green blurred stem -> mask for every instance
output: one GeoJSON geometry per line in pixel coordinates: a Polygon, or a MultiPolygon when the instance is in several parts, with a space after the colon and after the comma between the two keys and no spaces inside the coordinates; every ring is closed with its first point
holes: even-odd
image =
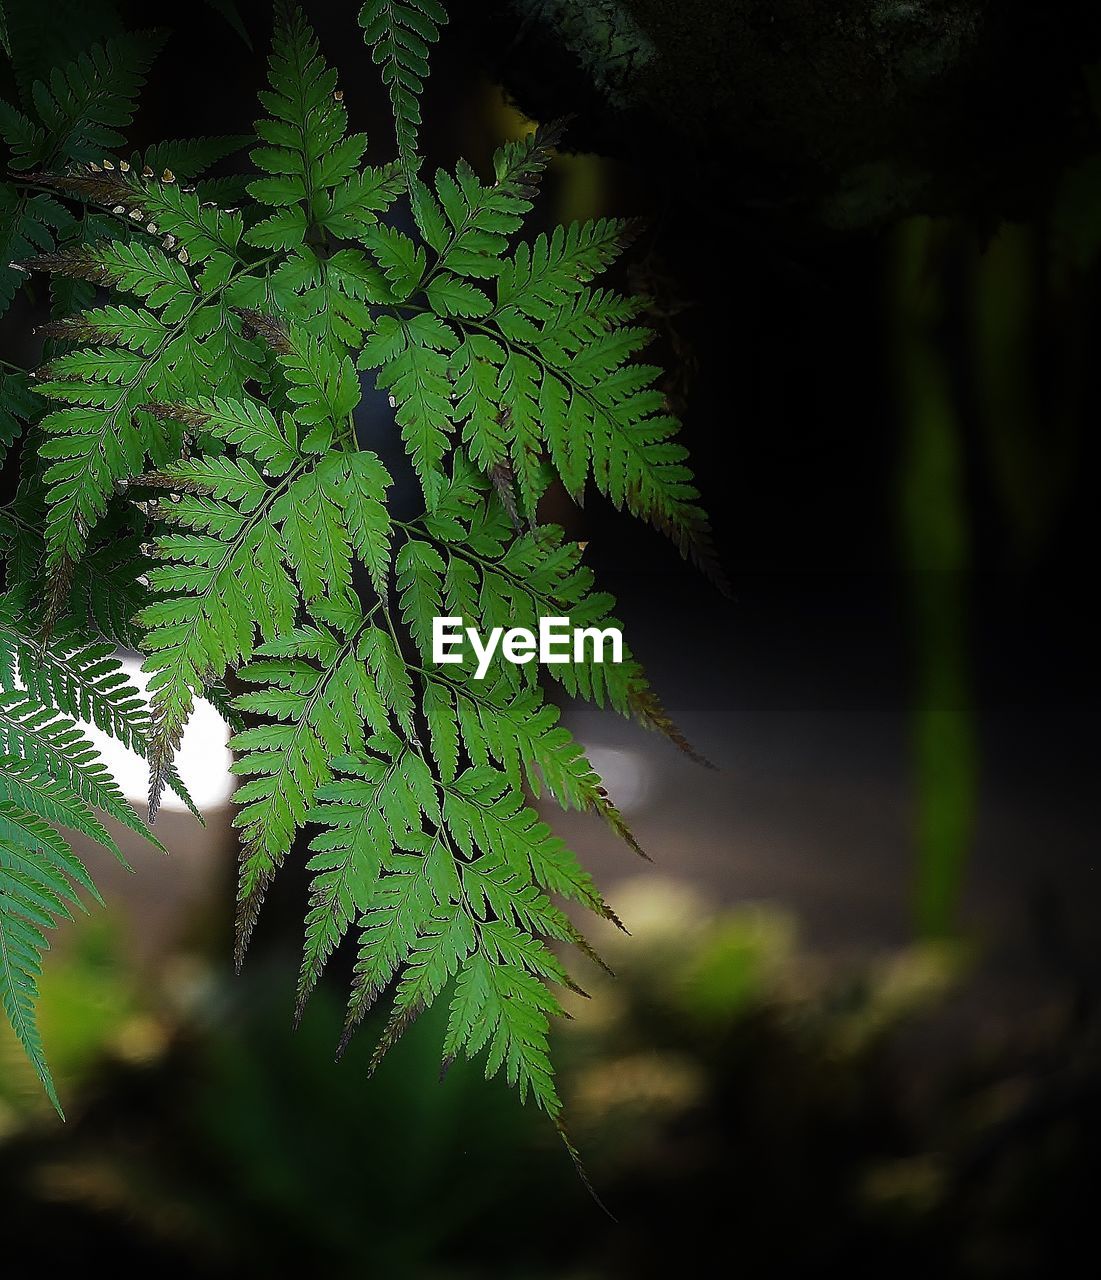
{"type": "Polygon", "coordinates": [[[899,531],[912,631],[914,681],[913,740],[916,783],[916,918],[921,933],[934,936],[953,933],[974,831],[977,782],[976,738],[970,681],[968,618],[969,547],[960,423],[943,337],[945,297],[942,251],[951,244],[951,227],[925,219],[913,219],[900,226],[895,246],[894,297],[896,363],[902,431],[902,450],[898,499],[899,531]]]}
{"type": "Polygon", "coordinates": [[[975,401],[990,461],[990,472],[1006,515],[1018,562],[1027,566],[1036,561],[1054,525],[1075,472],[1078,424],[1082,419],[1083,333],[1081,271],[1077,261],[1093,262],[1101,245],[1097,218],[1085,215],[1101,211],[1101,167],[1099,163],[1084,194],[1070,184],[1055,215],[1054,279],[1048,279],[1043,235],[1033,225],[1005,224],[970,265],[970,315],[975,401]],[[1079,243],[1073,255],[1068,247],[1068,205],[1090,226],[1091,247],[1079,243]],[[1045,357],[1052,364],[1045,380],[1040,379],[1045,353],[1042,330],[1051,327],[1057,337],[1045,357]]]}

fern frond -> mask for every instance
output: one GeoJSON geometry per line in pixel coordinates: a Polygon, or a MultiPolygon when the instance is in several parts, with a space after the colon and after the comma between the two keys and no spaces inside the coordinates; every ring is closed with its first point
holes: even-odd
{"type": "Polygon", "coordinates": [[[139,632],[133,620],[148,598],[142,559],[142,528],[140,515],[126,504],[115,500],[89,540],[89,550],[78,565],[69,565],[63,580],[42,576],[45,553],[43,485],[36,471],[37,440],[31,432],[24,442],[20,482],[13,500],[0,509],[0,545],[9,592],[18,598],[20,608],[31,614],[35,602],[46,602],[38,618],[40,626],[39,639],[49,635],[66,609],[74,625],[88,634],[102,636],[121,648],[138,649],[139,632]]]}
{"type": "MultiPolygon", "coordinates": [[[[125,350],[92,347],[68,353],[47,365],[37,386],[43,395],[71,406],[51,412],[40,424],[47,437],[39,453],[51,462],[44,474],[46,489],[46,572],[62,578],[82,556],[92,530],[106,512],[112,493],[140,472],[147,460],[158,466],[180,452],[183,434],[171,419],[156,416],[149,407],[159,393],[187,394],[217,383],[235,388],[257,374],[255,356],[243,334],[242,321],[225,305],[223,283],[205,291],[193,283],[182,263],[156,247],[136,242],[115,242],[35,259],[30,265],[127,291],[145,303],[144,308],[121,307],[93,310],[69,324],[96,336],[106,328],[108,340],[125,350]]],[[[65,337],[64,321],[57,331],[65,337]]]]}
{"type": "Polygon", "coordinates": [[[55,68],[46,80],[34,83],[30,94],[43,128],[32,139],[13,142],[13,169],[27,169],[55,163],[59,159],[76,162],[92,160],[109,152],[125,141],[122,131],[129,123],[135,110],[137,96],[166,36],[163,32],[152,31],[137,35],[122,35],[96,45],[64,67],[55,68]]]}
{"type": "MultiPolygon", "coordinates": [[[[69,623],[64,629],[55,629],[46,646],[26,630],[21,620],[29,614],[25,607],[18,616],[12,607],[12,595],[0,602],[0,667],[9,675],[0,677],[0,688],[22,690],[42,704],[76,720],[92,724],[143,758],[148,758],[152,722],[146,701],[128,678],[112,644],[86,638],[69,623]]],[[[197,818],[202,820],[174,766],[168,773],[168,783],[197,818]]]]}
{"type": "MultiPolygon", "coordinates": [[[[6,687],[0,694],[0,998],[9,1021],[59,1115],[61,1109],[37,1025],[36,1008],[43,953],[48,949],[47,932],[72,915],[72,907],[83,908],[77,891],[82,888],[101,901],[87,870],[60,833],[59,827],[79,832],[124,860],[116,842],[96,815],[96,809],[153,841],[76,725],[33,694],[6,687]]],[[[102,671],[89,680],[98,689],[94,700],[109,708],[109,717],[130,718],[130,708],[121,711],[116,684],[104,691],[102,671]]],[[[0,664],[8,687],[18,665],[18,657],[5,649],[0,664]]]]}
{"type": "Polygon", "coordinates": [[[452,404],[448,354],[458,342],[450,328],[428,316],[416,316],[409,320],[395,320],[393,326],[381,326],[374,336],[384,335],[385,344],[367,342],[359,360],[360,368],[371,368],[383,353],[386,363],[376,378],[377,387],[389,392],[403,440],[419,479],[429,508],[433,507],[446,480],[443,462],[449,450],[448,433],[452,430],[455,411],[452,404]]]}
{"type": "Polygon", "coordinates": [[[242,960],[267,887],[283,861],[314,802],[319,787],[330,780],[332,759],[365,752],[364,723],[380,734],[388,729],[387,708],[367,665],[369,624],[365,615],[346,617],[342,633],[326,627],[304,628],[260,649],[258,659],[240,670],[240,678],[261,686],[263,691],[235,698],[237,710],[263,713],[270,722],[236,735],[230,745],[240,754],[233,771],[251,780],[239,787],[235,799],[241,808],[234,822],[243,832],[237,942],[238,964],[242,960]]]}
{"type": "MultiPolygon", "coordinates": [[[[65,605],[70,616],[86,630],[111,640],[115,646],[135,650],[139,648],[141,635],[135,619],[148,601],[149,595],[144,569],[142,532],[134,512],[121,502],[109,504],[107,513],[97,526],[83,557],[68,576],[65,605]]],[[[47,610],[43,617],[43,627],[49,631],[57,618],[47,610]]]]}
{"type": "Polygon", "coordinates": [[[444,801],[444,819],[460,847],[472,858],[479,848],[490,854],[523,884],[532,884],[570,900],[580,902],[601,917],[615,921],[615,916],[594,886],[591,876],[582,869],[575,855],[524,802],[522,795],[511,785],[506,774],[492,767],[476,766],[467,770],[448,788],[444,801]]]}
{"type": "Polygon", "coordinates": [[[360,943],[341,1051],[369,1008],[399,973],[390,1020],[372,1058],[372,1069],[413,1018],[432,1003],[457,974],[457,981],[444,1051],[446,1062],[464,1048],[473,1057],[488,1046],[487,1076],[503,1068],[524,1097],[529,1090],[553,1117],[560,1109],[547,1050],[547,1016],[561,1011],[542,981],[577,987],[539,935],[587,946],[568,919],[539,888],[574,898],[618,923],[572,855],[526,807],[506,775],[493,768],[471,768],[441,787],[442,806],[419,795],[424,783],[419,752],[403,751],[393,736],[371,739],[375,755],[339,762],[344,776],[322,786],[311,819],[327,828],[313,841],[315,880],[299,994],[299,1013],[326,960],[360,914],[360,943]],[[422,814],[439,827],[435,836],[421,830],[422,814]],[[502,1003],[520,999],[525,1009],[515,1014],[502,1003]]]}
{"type": "Polygon", "coordinates": [[[63,1118],[63,1112],[46,1058],[36,1015],[43,954],[49,946],[45,931],[54,928],[61,918],[71,918],[71,905],[80,904],[63,862],[59,864],[53,842],[34,838],[40,825],[11,802],[0,800],[0,995],[8,1021],[37,1074],[53,1106],[63,1118]]]}
{"type": "MultiPolygon", "coordinates": [[[[45,416],[40,427],[46,436],[39,453],[51,462],[44,475],[47,492],[46,553],[48,570],[58,571],[65,561],[76,562],[84,551],[90,530],[104,514],[116,483],[139,473],[147,457],[162,463],[178,448],[179,438],[171,439],[160,422],[143,407],[153,396],[161,370],[157,357],[140,355],[146,322],[140,312],[132,312],[136,332],[128,342],[137,352],[92,348],[64,357],[48,369],[37,387],[44,396],[70,404],[45,416]]],[[[108,245],[59,258],[37,259],[38,265],[105,284],[113,283],[143,298],[167,325],[180,318],[193,303],[194,291],[184,269],[158,251],[136,245],[108,245]]],[[[125,318],[119,310],[120,331],[126,332],[125,318]]]]}
{"type": "Polygon", "coordinates": [[[101,811],[157,846],[161,847],[128,803],[94,748],[73,720],[57,713],[55,709],[20,691],[0,691],[0,750],[10,756],[16,756],[42,770],[90,806],[101,811]]]}
{"type": "MultiPolygon", "coordinates": [[[[541,233],[531,245],[521,242],[498,275],[494,318],[508,336],[520,339],[538,337],[541,331],[531,326],[524,327],[519,317],[546,322],[618,258],[637,233],[637,224],[623,219],[600,219],[556,227],[550,236],[541,233]]],[[[596,311],[591,299],[586,311],[596,311]]]]}
{"type": "Polygon", "coordinates": [[[439,28],[447,23],[446,9],[436,0],[366,0],[359,12],[359,24],[389,93],[401,170],[415,211],[421,203],[416,184],[420,161],[417,151],[418,134],[422,121],[419,101],[428,73],[429,46],[439,40],[439,28]]]}
{"type": "Polygon", "coordinates": [[[247,232],[251,245],[289,250],[302,243],[308,231],[347,233],[349,221],[370,226],[375,212],[386,206],[387,181],[383,173],[359,170],[367,139],[360,134],[346,136],[347,114],[337,87],[336,73],[321,59],[316,38],[296,5],[279,4],[269,74],[271,89],[259,95],[270,117],[257,122],[256,129],[264,144],[250,152],[254,164],[268,175],[249,184],[249,195],[276,211],[247,232]]]}
{"type": "Polygon", "coordinates": [[[424,713],[444,782],[455,779],[459,741],[474,764],[485,764],[492,760],[501,766],[516,789],[525,783],[538,799],[544,786],[561,807],[596,812],[641,856],[645,854],[580,745],[559,722],[559,708],[545,701],[537,686],[516,691],[507,679],[481,682],[480,687],[433,670],[426,677],[424,713]]]}
{"type": "MultiPolygon", "coordinates": [[[[438,842],[434,842],[426,855],[394,853],[385,862],[386,875],[380,879],[372,896],[360,918],[359,946],[345,1023],[337,1053],[343,1052],[357,1027],[396,974],[409,954],[421,930],[427,927],[439,905],[433,892],[429,868],[433,857],[443,860],[447,853],[438,842]]],[[[342,782],[340,792],[335,788],[322,794],[325,799],[355,804],[355,798],[342,782]]],[[[319,820],[329,822],[334,815],[326,808],[318,811],[319,820]]]]}
{"type": "MultiPolygon", "coordinates": [[[[582,323],[575,308],[570,332],[552,312],[547,317],[555,340],[543,344],[540,331],[532,334],[522,309],[506,307],[494,315],[502,342],[510,352],[512,399],[520,398],[527,408],[528,446],[542,438],[553,464],[573,496],[581,502],[589,475],[614,505],[648,521],[722,586],[722,576],[714,558],[708,525],[687,461],[687,450],[674,440],[681,424],[667,409],[664,395],[653,385],[661,372],[658,367],[636,364],[630,358],[651,339],[648,331],[628,324],[605,328],[601,319],[582,323]]],[[[539,311],[536,297],[520,295],[528,311],[539,311]]],[[[522,453],[516,469],[522,470],[522,453]]]]}
{"type": "Polygon", "coordinates": [[[525,216],[531,211],[543,173],[562,134],[562,122],[541,125],[524,138],[502,146],[493,157],[494,183],[483,184],[469,165],[460,160],[453,177],[442,169],[436,173],[434,200],[422,184],[422,198],[432,212],[428,225],[423,230],[424,237],[439,256],[435,270],[482,279],[495,277],[503,270],[501,259],[510,238],[521,227],[525,216]]]}
{"type": "Polygon", "coordinates": [[[390,527],[382,502],[390,477],[374,455],[331,454],[319,460],[299,447],[297,422],[288,412],[279,423],[265,407],[253,401],[201,400],[161,410],[198,425],[237,450],[237,458],[215,457],[179,462],[147,478],[144,483],[177,491],[177,501],[160,505],[160,514],[180,531],[159,537],[155,548],[163,563],[147,575],[156,599],[142,613],[154,716],[151,806],[155,809],[163,774],[195,701],[209,682],[251,658],[258,636],[268,643],[291,632],[300,596],[308,604],[350,588],[352,555],[360,556],[374,575],[384,575],[390,527]]]}
{"type": "Polygon", "coordinates": [[[53,824],[77,831],[100,844],[121,860],[121,851],[90,805],[79,795],[59,780],[54,779],[39,761],[28,761],[17,755],[0,753],[0,794],[9,801],[53,824]]]}
{"type": "MultiPolygon", "coordinates": [[[[151,32],[133,36],[123,35],[95,45],[68,65],[54,68],[45,80],[33,82],[29,94],[36,119],[0,101],[0,137],[11,152],[10,167],[18,180],[21,173],[37,168],[91,160],[123,142],[122,130],[133,117],[138,93],[164,39],[163,33],[151,32]]],[[[0,184],[0,313],[7,308],[23,280],[18,270],[11,266],[37,254],[52,254],[77,224],[71,212],[50,195],[11,183],[0,184]]]]}
{"type": "Polygon", "coordinates": [[[562,1111],[549,1056],[549,1016],[561,1014],[561,1006],[538,978],[522,968],[479,950],[460,973],[451,1006],[444,1048],[445,1062],[464,1050],[470,1059],[486,1051],[485,1077],[491,1078],[504,1067],[507,1081],[517,1087],[523,1100],[530,1091],[539,1105],[553,1118],[562,1111]]]}
{"type": "Polygon", "coordinates": [[[27,277],[17,264],[35,255],[54,253],[63,234],[71,229],[74,221],[71,213],[48,193],[29,194],[18,189],[14,184],[0,183],[0,315],[6,311],[27,277]]]}
{"type": "Polygon", "coordinates": [[[420,815],[414,796],[424,788],[415,753],[403,752],[390,735],[373,735],[369,744],[380,756],[362,756],[338,762],[347,775],[319,786],[309,820],[329,828],[312,839],[310,869],[315,872],[298,995],[297,1017],[317,981],[324,964],[356,919],[372,913],[373,922],[362,938],[359,972],[355,989],[356,1022],[364,1011],[369,991],[383,988],[404,957],[402,940],[416,934],[417,926],[401,927],[406,912],[419,922],[434,902],[430,877],[395,878],[397,868],[414,860],[396,850],[420,845],[420,815]]]}
{"type": "Polygon", "coordinates": [[[227,135],[220,136],[164,140],[131,155],[131,163],[134,170],[151,170],[154,176],[162,175],[166,169],[177,177],[192,180],[199,178],[217,164],[247,147],[252,140],[248,135],[227,135]]]}
{"type": "Polygon", "coordinates": [[[26,375],[6,371],[0,374],[0,463],[2,463],[12,445],[18,440],[27,423],[37,418],[41,408],[41,402],[35,395],[26,375]]]}
{"type": "MultiPolygon", "coordinates": [[[[556,947],[596,956],[563,907],[572,902],[620,925],[580,861],[527,802],[529,793],[599,814],[636,852],[643,852],[584,752],[544,693],[536,664],[499,663],[481,680],[469,664],[435,666],[432,621],[445,614],[504,629],[564,616],[574,628],[618,629],[613,599],[598,588],[577,544],[541,519],[542,498],[556,476],[579,503],[591,487],[664,532],[686,553],[708,564],[707,527],[656,367],[645,363],[644,302],[597,284],[634,235],[634,223],[603,218],[520,238],[561,129],[550,124],[498,150],[486,182],[465,161],[422,181],[416,142],[428,52],[447,16],[436,0],[366,0],[359,19],[391,97],[399,146],[396,165],[367,164],[365,137],[349,133],[342,91],[300,9],[280,0],[252,162],[258,172],[227,208],[210,194],[240,190],[234,177],[183,186],[243,145],[241,138],[172,142],[118,159],[141,68],[132,58],[90,54],[67,87],[52,75],[29,107],[0,107],[0,130],[31,184],[0,186],[0,224],[14,257],[55,277],[44,363],[33,383],[15,374],[0,383],[0,448],[24,436],[20,490],[0,516],[11,602],[0,613],[0,806],[0,827],[18,906],[7,934],[20,949],[5,1001],[37,1062],[33,1007],[39,934],[68,908],[63,886],[81,884],[56,828],[74,828],[114,849],[101,814],[141,828],[76,723],[91,720],[148,757],[151,820],[166,784],[180,789],[172,760],[196,698],[206,693],[233,723],[240,859],[235,953],[240,966],[269,886],[301,838],[311,879],[295,1014],[300,1017],[333,952],[354,932],[359,947],[340,1048],[385,991],[393,997],[371,1070],[420,1013],[442,998],[450,1005],[443,1057],[484,1055],[487,1075],[500,1073],[562,1125],[547,1036],[561,1009],[551,987],[578,989],[556,947]],[[396,519],[384,426],[377,454],[359,443],[380,425],[361,411],[361,370],[374,374],[424,501],[396,519]],[[112,650],[122,641],[144,652],[150,705],[125,680],[112,650]],[[36,881],[23,867],[40,844],[65,880],[36,881]],[[403,189],[410,196],[414,225],[402,228],[382,219],[403,189]]],[[[627,648],[620,661],[580,660],[546,669],[565,693],[634,717],[690,751],[627,648]]]]}

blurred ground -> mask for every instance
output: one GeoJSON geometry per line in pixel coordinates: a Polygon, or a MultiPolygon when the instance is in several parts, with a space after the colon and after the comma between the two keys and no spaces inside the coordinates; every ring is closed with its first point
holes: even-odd
{"type": "MultiPolygon", "coordinates": [[[[636,834],[661,873],[686,878],[720,902],[773,901],[796,913],[814,945],[840,951],[906,943],[912,937],[918,795],[913,768],[912,713],[903,620],[881,580],[840,575],[782,576],[736,583],[734,599],[695,613],[678,584],[623,575],[617,587],[631,640],[676,720],[717,769],[702,771],[664,742],[614,717],[581,707],[568,714],[572,730],[601,757],[612,796],[621,796],[636,834]],[[672,622],[654,621],[653,603],[667,586],[672,622]]],[[[1003,944],[1028,932],[1036,902],[1057,899],[1076,937],[1093,937],[1099,921],[1097,825],[1090,794],[1099,756],[1091,728],[1095,709],[1068,688],[1080,657],[1039,648],[1035,628],[1014,634],[1006,618],[981,650],[979,728],[982,758],[976,835],[966,876],[964,931],[1003,944]]],[[[553,820],[589,857],[610,893],[616,879],[637,870],[597,821],[565,814],[553,820]]],[[[1009,579],[985,620],[1005,609],[1013,582],[1009,579]]]]}

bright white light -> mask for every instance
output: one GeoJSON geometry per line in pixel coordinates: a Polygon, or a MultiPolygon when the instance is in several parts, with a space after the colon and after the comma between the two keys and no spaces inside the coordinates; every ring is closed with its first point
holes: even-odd
{"type": "Polygon", "coordinates": [[[638,810],[646,804],[651,788],[651,771],[645,760],[637,753],[619,748],[586,745],[586,753],[595,770],[599,774],[612,801],[622,813],[638,810]]]}
{"type": "MultiPolygon", "coordinates": [[[[233,791],[236,780],[230,772],[232,756],[226,745],[229,732],[226,722],[208,701],[199,699],[183,736],[176,760],[178,771],[196,806],[203,812],[225,806],[233,791]]],[[[83,724],[83,728],[100,753],[127,798],[135,802],[144,802],[148,792],[148,765],[141,757],[93,725],[83,724]]],[[[123,655],[122,664],[128,678],[144,693],[147,679],[136,659],[123,655]]],[[[165,789],[161,809],[185,811],[184,803],[169,789],[165,789]]]]}

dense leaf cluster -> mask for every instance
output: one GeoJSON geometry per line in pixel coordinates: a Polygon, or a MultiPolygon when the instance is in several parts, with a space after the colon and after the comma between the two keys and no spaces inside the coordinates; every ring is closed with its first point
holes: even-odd
{"type": "MultiPolygon", "coordinates": [[[[160,36],[111,40],[32,86],[19,106],[0,105],[0,129],[13,155],[5,200],[4,301],[31,270],[56,281],[46,363],[31,377],[5,368],[0,395],[0,439],[25,437],[19,494],[0,516],[9,590],[0,621],[0,974],[9,1017],[51,1090],[34,1021],[35,982],[48,929],[92,883],[58,829],[76,829],[115,849],[96,811],[143,831],[74,722],[92,720],[149,759],[151,819],[166,784],[183,793],[171,761],[198,697],[212,697],[233,717],[241,845],[236,954],[242,959],[268,887],[299,840],[308,843],[312,880],[297,1001],[299,1014],[333,952],[350,932],[359,944],[344,1041],[383,992],[393,997],[376,1062],[415,1016],[449,989],[445,1059],[479,1055],[561,1123],[548,1045],[549,1019],[562,1011],[553,989],[574,986],[553,943],[590,949],[560,901],[616,919],[576,857],[530,808],[528,793],[599,814],[637,850],[630,832],[530,666],[503,665],[480,682],[466,666],[435,667],[429,643],[434,615],[463,615],[485,626],[535,626],[539,615],[569,616],[574,625],[614,625],[614,601],[596,588],[579,546],[540,519],[540,500],[556,476],[579,502],[589,485],[662,531],[706,567],[707,527],[653,366],[640,361],[643,301],[594,284],[633,236],[630,223],[603,218],[520,239],[558,132],[545,127],[499,149],[487,180],[464,162],[425,181],[415,149],[427,50],[446,17],[436,1],[367,2],[359,20],[390,91],[399,138],[397,164],[369,164],[365,136],[350,132],[341,89],[301,11],[278,4],[267,87],[237,207],[226,207],[231,178],[202,185],[202,172],[240,147],[241,139],[196,140],[122,158],[122,132],[160,36]],[[416,518],[397,518],[390,471],[365,441],[364,374],[384,395],[424,501],[416,518]],[[121,676],[114,645],[140,648],[149,674],[148,703],[121,676]],[[403,198],[414,215],[408,231],[384,215],[403,198]]],[[[609,706],[681,741],[629,652],[623,663],[549,667],[567,694],[609,706]]]]}

